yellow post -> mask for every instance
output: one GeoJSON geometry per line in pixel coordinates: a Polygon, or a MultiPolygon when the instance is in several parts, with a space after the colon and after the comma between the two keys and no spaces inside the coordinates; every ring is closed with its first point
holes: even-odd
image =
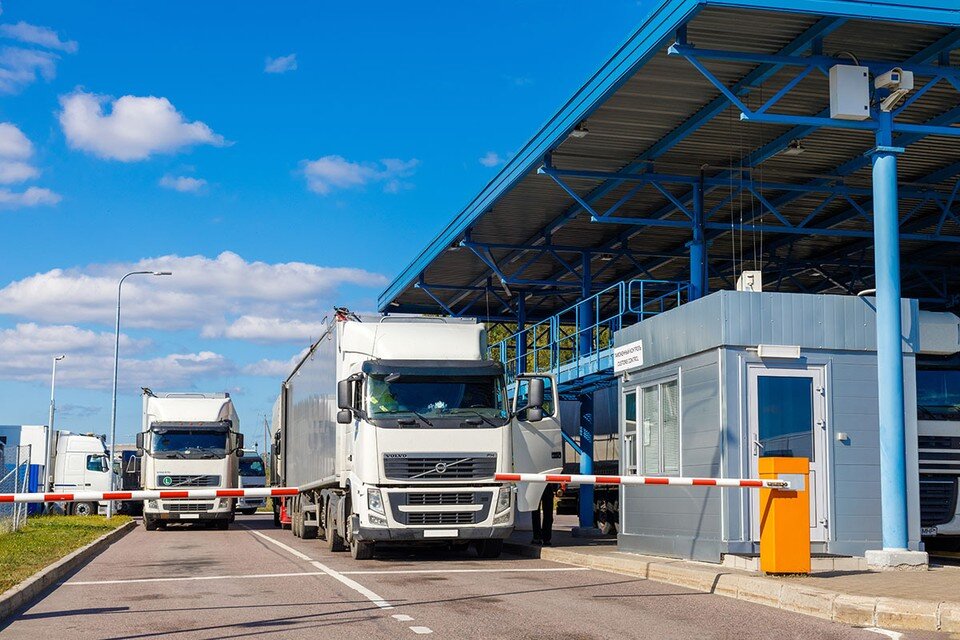
{"type": "Polygon", "coordinates": [[[759,474],[761,479],[782,479],[791,481],[791,490],[760,489],[760,569],[766,574],[808,574],[811,569],[809,507],[809,460],[804,458],[766,457],[759,459],[759,474]]]}

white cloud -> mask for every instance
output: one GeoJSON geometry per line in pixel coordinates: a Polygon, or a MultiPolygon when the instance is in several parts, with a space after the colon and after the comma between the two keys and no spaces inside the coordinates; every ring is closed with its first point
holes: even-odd
{"type": "Polygon", "coordinates": [[[489,151],[479,159],[480,164],[486,167],[493,167],[504,163],[505,159],[500,156],[496,151],[489,151]]]}
{"type": "Polygon", "coordinates": [[[303,168],[309,190],[325,196],[335,189],[346,189],[358,187],[374,182],[383,183],[384,192],[393,193],[413,186],[404,179],[411,177],[420,161],[414,159],[405,161],[397,159],[384,159],[377,163],[361,163],[349,161],[339,155],[328,155],[312,161],[304,161],[303,168]]]}
{"type": "Polygon", "coordinates": [[[246,375],[275,378],[286,378],[292,371],[295,366],[306,354],[309,350],[308,346],[297,354],[287,360],[264,359],[257,362],[244,366],[241,371],[246,375]]]}
{"type": "Polygon", "coordinates": [[[322,318],[318,318],[314,321],[293,320],[271,317],[264,317],[243,315],[224,327],[211,326],[206,328],[204,332],[205,337],[223,337],[260,343],[303,342],[318,339],[323,332],[326,325],[322,322],[322,318]]]}
{"type": "Polygon", "coordinates": [[[387,283],[384,276],[360,269],[323,267],[300,262],[274,263],[248,262],[235,253],[225,252],[215,258],[170,255],[127,263],[97,264],[82,268],[56,269],[15,281],[0,289],[0,314],[29,320],[65,324],[90,323],[112,326],[118,280],[125,273],[136,270],[165,270],[174,272],[172,277],[135,276],[125,282],[123,292],[124,326],[170,330],[199,328],[209,335],[225,335],[226,327],[242,316],[315,320],[323,317],[332,305],[332,298],[343,284],[377,288],[387,283]]]}
{"type": "Polygon", "coordinates": [[[37,177],[40,173],[36,168],[27,163],[19,161],[10,161],[0,160],[0,184],[12,184],[22,182],[37,177]]]}
{"type": "Polygon", "coordinates": [[[57,50],[73,54],[78,50],[78,42],[61,40],[57,32],[47,27],[32,25],[22,21],[15,24],[6,24],[0,25],[0,37],[11,39],[30,44],[34,44],[49,49],[57,50]]]}
{"type": "Polygon", "coordinates": [[[159,182],[160,186],[181,192],[197,192],[207,185],[207,181],[203,179],[186,176],[178,176],[164,175],[159,182]]]}
{"type": "Polygon", "coordinates": [[[62,196],[46,188],[34,187],[30,187],[22,192],[15,192],[4,188],[0,188],[0,208],[4,208],[8,209],[49,205],[56,205],[62,200],[62,196]]]}
{"type": "Polygon", "coordinates": [[[104,113],[103,106],[111,98],[78,91],[60,98],[62,108],[59,119],[68,142],[72,148],[89,152],[101,158],[125,161],[144,160],[157,153],[173,153],[190,146],[204,144],[219,146],[226,144],[225,139],[201,121],[188,122],[166,97],[124,95],[111,103],[109,115],[104,113]]]}
{"type": "Polygon", "coordinates": [[[11,159],[18,159],[23,160],[29,158],[33,153],[33,145],[17,126],[5,122],[0,124],[0,157],[11,159]]]}
{"type": "Polygon", "coordinates": [[[297,63],[296,54],[291,54],[286,56],[282,56],[274,58],[270,57],[266,58],[264,72],[275,74],[279,74],[289,72],[297,69],[297,63]]]}
{"type": "Polygon", "coordinates": [[[59,56],[50,52],[16,47],[4,47],[0,52],[0,92],[10,94],[17,93],[26,86],[33,83],[39,78],[49,81],[55,77],[56,65],[59,56]]]}
{"type": "MultiPolygon", "coordinates": [[[[114,336],[113,331],[97,332],[68,325],[38,325],[34,323],[24,323],[0,331],[0,379],[34,382],[48,382],[50,373],[51,359],[54,355],[66,354],[66,358],[58,364],[57,375],[58,386],[93,389],[108,389],[112,385],[114,336]]],[[[234,363],[222,355],[208,351],[193,353],[177,353],[154,357],[143,357],[144,352],[150,345],[149,341],[132,339],[122,333],[119,378],[127,390],[149,385],[154,388],[193,388],[205,378],[220,378],[237,374],[238,369],[234,363]]]]}

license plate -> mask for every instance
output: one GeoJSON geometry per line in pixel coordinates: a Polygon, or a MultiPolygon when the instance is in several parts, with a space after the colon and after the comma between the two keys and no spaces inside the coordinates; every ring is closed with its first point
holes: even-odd
{"type": "Polygon", "coordinates": [[[179,514],[179,518],[182,519],[198,519],[200,518],[200,514],[196,513],[181,513],[183,514],[179,514]]]}
{"type": "Polygon", "coordinates": [[[921,527],[921,536],[936,536],[938,532],[938,529],[935,525],[930,527],[921,527]]]}
{"type": "Polygon", "coordinates": [[[446,530],[433,529],[429,530],[424,530],[424,538],[439,538],[458,537],[459,533],[457,529],[446,530]]]}

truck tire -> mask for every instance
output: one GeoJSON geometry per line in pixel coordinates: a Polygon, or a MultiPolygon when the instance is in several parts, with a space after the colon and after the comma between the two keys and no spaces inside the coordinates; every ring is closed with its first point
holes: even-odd
{"type": "Polygon", "coordinates": [[[156,520],[152,519],[153,518],[144,517],[143,523],[146,531],[153,531],[157,530],[157,524],[156,520]]]}
{"type": "Polygon", "coordinates": [[[480,540],[476,542],[476,546],[478,557],[486,559],[494,559],[499,557],[502,553],[504,543],[503,539],[495,538],[497,539],[492,539],[480,540]]]}
{"type": "Polygon", "coordinates": [[[327,511],[325,537],[327,549],[332,552],[344,551],[346,547],[343,539],[336,530],[334,522],[333,513],[334,502],[332,500],[327,503],[327,511]]]}
{"type": "Polygon", "coordinates": [[[298,505],[291,517],[291,530],[294,536],[295,537],[299,538],[302,536],[301,529],[301,515],[299,511],[298,505]]]}
{"type": "Polygon", "coordinates": [[[350,549],[351,555],[354,560],[368,560],[373,558],[375,553],[375,546],[373,542],[360,541],[353,537],[350,544],[350,549]]]}
{"type": "Polygon", "coordinates": [[[301,513],[301,537],[306,540],[312,540],[318,538],[318,526],[309,524],[306,521],[305,514],[301,513]]]}
{"type": "Polygon", "coordinates": [[[96,515],[98,506],[96,503],[82,502],[74,503],[70,511],[72,515],[85,516],[96,515]]]}
{"type": "Polygon", "coordinates": [[[276,528],[282,528],[282,524],[280,518],[280,513],[278,508],[275,508],[273,512],[273,526],[276,528]]]}

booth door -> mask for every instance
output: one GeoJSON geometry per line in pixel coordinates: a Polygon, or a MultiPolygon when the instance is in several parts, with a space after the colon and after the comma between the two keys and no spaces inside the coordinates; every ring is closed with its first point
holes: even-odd
{"type": "MultiPolygon", "coordinates": [[[[758,462],[760,457],[805,457],[810,459],[809,481],[811,542],[827,541],[828,509],[826,402],[823,369],[803,366],[778,366],[757,364],[749,365],[747,378],[751,472],[752,477],[758,477],[758,462]]],[[[759,491],[752,491],[752,518],[753,540],[759,542],[759,491]]]]}

